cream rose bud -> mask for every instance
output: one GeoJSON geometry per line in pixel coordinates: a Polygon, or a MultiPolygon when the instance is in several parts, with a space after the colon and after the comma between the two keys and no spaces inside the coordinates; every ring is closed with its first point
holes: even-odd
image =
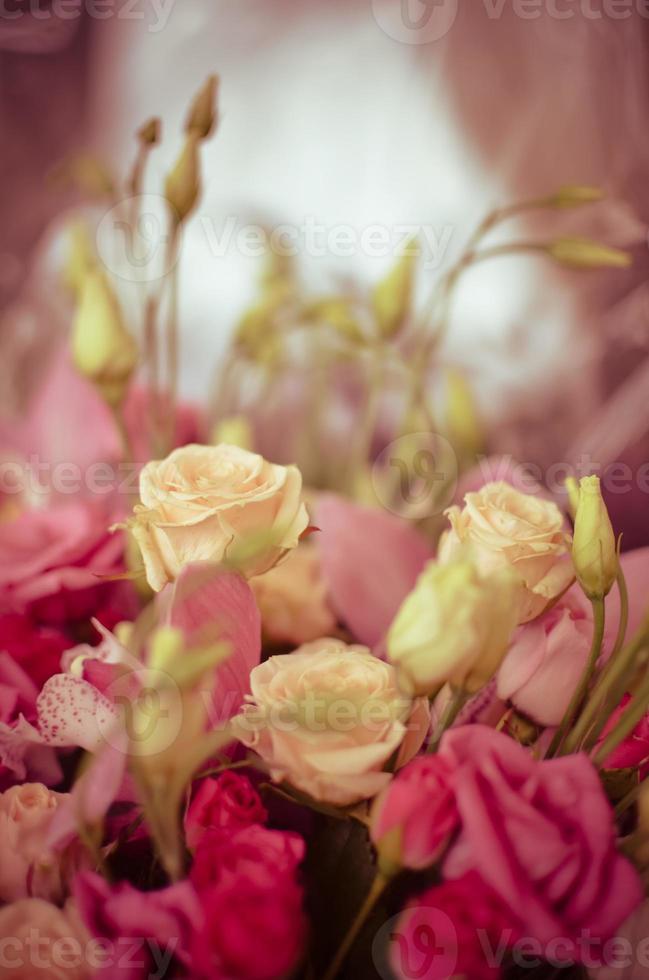
{"type": "Polygon", "coordinates": [[[305,541],[291,553],[287,560],[265,574],[249,581],[261,612],[263,633],[266,639],[272,643],[302,644],[335,632],[337,623],[327,598],[327,586],[322,574],[318,552],[312,541],[305,541]]]}
{"type": "Polygon", "coordinates": [[[9,901],[30,896],[58,901],[65,895],[68,883],[85,860],[82,848],[76,841],[62,853],[52,853],[45,843],[52,819],[59,805],[69,795],[53,792],[40,783],[26,783],[11,788],[0,794],[0,901],[9,901]]]}
{"type": "Polygon", "coordinates": [[[302,477],[297,467],[272,464],[259,455],[232,445],[220,444],[215,446],[189,445],[175,450],[165,460],[148,462],[140,474],[140,503],[134,507],[134,516],[129,525],[142,553],[148,582],[152,589],[159,591],[178,576],[183,567],[193,562],[233,560],[240,571],[247,576],[259,575],[271,568],[296,546],[309,521],[307,511],[302,499],[302,477]]]}
{"type": "Polygon", "coordinates": [[[482,573],[472,560],[465,556],[444,566],[431,561],[421,574],[413,590],[404,600],[388,633],[387,640],[388,660],[398,668],[401,687],[418,695],[432,696],[447,682],[470,693],[477,691],[487,683],[496,672],[506,652],[517,621],[516,600],[518,581],[511,569],[499,569],[488,575],[482,573]]]}
{"type": "Polygon", "coordinates": [[[268,765],[273,781],[286,781],[315,799],[339,806],[350,805],[375,796],[392,778],[385,766],[397,754],[397,766],[404,765],[420,748],[429,728],[429,710],[426,700],[406,698],[398,689],[395,668],[373,656],[366,647],[348,645],[335,639],[325,638],[302,646],[291,654],[272,657],[252,670],[250,680],[252,693],[242,711],[233,721],[235,733],[244,744],[256,751],[268,765]]]}
{"type": "Polygon", "coordinates": [[[438,554],[439,562],[446,563],[468,545],[479,567],[487,574],[509,565],[519,576],[520,582],[517,598],[518,623],[528,622],[541,614],[550,602],[563,593],[575,576],[570,554],[571,540],[565,529],[563,515],[554,503],[535,496],[524,494],[505,482],[488,483],[478,491],[466,494],[464,508],[452,507],[446,512],[452,527],[441,538],[438,554]]]}

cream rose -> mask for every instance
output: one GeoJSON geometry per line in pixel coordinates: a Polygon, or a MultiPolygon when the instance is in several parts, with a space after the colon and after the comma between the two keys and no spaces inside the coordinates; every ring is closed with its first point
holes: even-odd
{"type": "Polygon", "coordinates": [[[308,541],[303,543],[291,553],[287,560],[263,575],[252,579],[250,583],[260,610],[264,635],[272,643],[301,644],[334,633],[336,626],[336,619],[327,600],[327,587],[322,575],[318,553],[314,545],[308,541]]]}
{"type": "Polygon", "coordinates": [[[398,750],[397,765],[402,766],[417,752],[427,733],[429,722],[428,704],[424,699],[410,700],[398,690],[395,668],[372,655],[365,646],[349,646],[338,640],[327,638],[304,645],[291,654],[272,657],[252,670],[249,702],[233,722],[236,734],[243,743],[257,752],[268,765],[275,781],[286,781],[318,800],[341,806],[350,805],[376,795],[391,779],[391,773],[383,770],[398,750]]]}
{"type": "Polygon", "coordinates": [[[185,565],[198,561],[219,561],[236,556],[237,566],[247,576],[258,575],[270,569],[291,549],[295,547],[308,524],[308,514],[301,498],[302,477],[295,465],[285,467],[267,462],[262,456],[227,444],[213,446],[189,445],[173,451],[165,460],[148,462],[140,476],[140,504],[136,505],[130,528],[142,552],[148,583],[157,592],[176,578],[185,565]]]}
{"type": "Polygon", "coordinates": [[[535,496],[524,494],[505,482],[488,483],[478,491],[466,494],[464,508],[452,507],[446,512],[452,528],[442,536],[438,554],[439,562],[448,562],[468,545],[475,561],[484,573],[509,565],[518,575],[521,580],[517,598],[519,623],[528,622],[541,614],[549,603],[565,591],[575,577],[570,552],[571,539],[565,528],[564,520],[560,510],[554,503],[535,496]]]}
{"type": "Polygon", "coordinates": [[[58,901],[65,895],[68,880],[82,865],[85,856],[77,841],[62,853],[52,853],[45,844],[52,819],[61,802],[67,795],[54,792],[39,783],[24,783],[10,788],[0,795],[0,901],[10,901],[29,896],[58,901]]]}

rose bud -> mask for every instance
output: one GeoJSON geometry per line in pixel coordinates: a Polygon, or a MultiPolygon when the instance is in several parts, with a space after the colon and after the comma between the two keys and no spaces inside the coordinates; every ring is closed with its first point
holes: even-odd
{"type": "Polygon", "coordinates": [[[518,586],[518,579],[509,569],[501,568],[488,575],[481,573],[475,563],[465,557],[444,566],[431,561],[421,574],[414,589],[403,602],[389,631],[387,639],[388,658],[398,669],[401,686],[409,693],[432,696],[447,682],[469,693],[475,692],[485,685],[496,672],[506,652],[517,621],[516,597],[518,586]]]}
{"type": "Polygon", "coordinates": [[[600,481],[597,475],[581,478],[576,513],[572,554],[577,577],[584,592],[590,599],[601,599],[609,593],[616,579],[618,572],[618,560],[615,537],[607,509],[601,494],[600,481]]]}
{"type": "Polygon", "coordinates": [[[388,878],[402,868],[418,870],[428,867],[438,859],[458,824],[458,815],[453,788],[453,765],[439,755],[428,755],[416,758],[403,768],[375,801],[371,813],[370,836],[378,851],[380,871],[388,878]]]}

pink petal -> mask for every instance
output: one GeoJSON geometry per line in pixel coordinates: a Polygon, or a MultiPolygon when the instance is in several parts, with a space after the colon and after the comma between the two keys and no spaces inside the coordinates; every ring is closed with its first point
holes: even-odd
{"type": "Polygon", "coordinates": [[[50,462],[75,463],[83,471],[94,462],[116,460],[122,456],[120,437],[109,409],[94,389],[73,367],[66,345],[54,357],[47,376],[31,406],[28,416],[22,425],[9,427],[3,424],[3,435],[10,435],[12,447],[26,457],[32,454],[50,462]]]}
{"type": "Polygon", "coordinates": [[[24,781],[29,776],[48,785],[56,785],[63,776],[54,751],[50,746],[44,746],[40,732],[21,715],[16,723],[10,726],[0,722],[0,763],[4,766],[20,781],[24,781]]]}
{"type": "Polygon", "coordinates": [[[65,847],[77,833],[79,825],[95,826],[103,820],[110,807],[119,795],[125,777],[127,740],[124,733],[121,746],[115,739],[105,744],[100,750],[87,769],[76,781],[71,792],[57,809],[48,831],[47,846],[56,849],[65,847]]]}
{"type": "Polygon", "coordinates": [[[245,695],[250,692],[249,681],[250,671],[259,664],[261,653],[261,618],[252,590],[243,578],[214,564],[201,562],[187,566],[173,585],[163,591],[160,600],[166,623],[183,631],[188,647],[220,642],[228,643],[231,654],[218,668],[218,680],[215,696],[213,721],[231,717],[239,710],[245,695]]]}
{"type": "Polygon", "coordinates": [[[314,522],[321,531],[316,537],[324,575],[335,612],[360,642],[373,647],[381,641],[403,600],[413,587],[422,567],[433,555],[427,543],[409,523],[382,510],[357,505],[333,494],[324,494],[317,498],[314,522]]]}

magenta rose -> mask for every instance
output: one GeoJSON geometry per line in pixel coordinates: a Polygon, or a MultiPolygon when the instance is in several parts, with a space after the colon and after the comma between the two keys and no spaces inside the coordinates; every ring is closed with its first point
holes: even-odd
{"type": "Polygon", "coordinates": [[[402,867],[417,869],[425,868],[437,860],[459,821],[453,786],[454,768],[451,761],[438,755],[418,757],[402,769],[376,800],[372,812],[371,837],[379,853],[381,862],[389,872],[402,867]]]}
{"type": "Polygon", "coordinates": [[[247,875],[250,879],[262,884],[271,883],[281,876],[293,876],[305,853],[305,846],[302,838],[294,833],[268,829],[259,825],[252,825],[235,831],[221,830],[206,831],[199,842],[191,872],[191,880],[199,891],[212,885],[247,875]]]}
{"type": "Polygon", "coordinates": [[[573,693],[584,671],[592,639],[592,614],[589,605],[580,590],[571,590],[555,606],[535,620],[520,627],[515,634],[510,648],[499,670],[497,682],[498,697],[512,702],[515,707],[543,726],[554,726],[559,724],[566,711],[573,693]]]}
{"type": "Polygon", "coordinates": [[[298,963],[304,947],[306,932],[302,890],[291,876],[279,875],[272,887],[267,883],[262,884],[244,874],[201,892],[205,919],[203,929],[195,931],[192,949],[192,976],[212,980],[276,980],[280,977],[290,976],[298,963]]]}
{"type": "Polygon", "coordinates": [[[298,866],[304,855],[304,841],[297,834],[270,830],[255,824],[235,831],[219,830],[206,831],[198,845],[190,878],[198,891],[204,910],[204,925],[196,931],[192,951],[192,968],[197,975],[208,980],[274,980],[290,973],[300,957],[306,933],[302,889],[297,880],[298,866]]]}
{"type": "Polygon", "coordinates": [[[235,830],[255,824],[264,824],[268,815],[257,792],[248,778],[236,772],[227,771],[217,778],[209,778],[202,781],[190,805],[184,822],[187,844],[190,849],[194,850],[207,830],[214,829],[222,829],[235,830]]]}
{"type": "Polygon", "coordinates": [[[390,964],[398,980],[446,980],[450,977],[460,976],[476,980],[497,980],[501,975],[501,963],[507,950],[520,936],[520,924],[495,891],[489,887],[477,873],[471,872],[454,881],[448,881],[430,889],[412,900],[401,916],[397,927],[391,935],[390,964]]]}
{"type": "Polygon", "coordinates": [[[540,762],[508,736],[481,725],[458,727],[445,734],[439,753],[455,767],[455,793],[463,831],[448,855],[443,869],[446,876],[455,879],[475,869],[520,920],[524,933],[546,944],[561,937],[566,958],[578,959],[580,933],[587,928],[594,937],[605,941],[643,898],[644,890],[636,870],[616,849],[613,813],[595,769],[584,754],[540,762]]]}

